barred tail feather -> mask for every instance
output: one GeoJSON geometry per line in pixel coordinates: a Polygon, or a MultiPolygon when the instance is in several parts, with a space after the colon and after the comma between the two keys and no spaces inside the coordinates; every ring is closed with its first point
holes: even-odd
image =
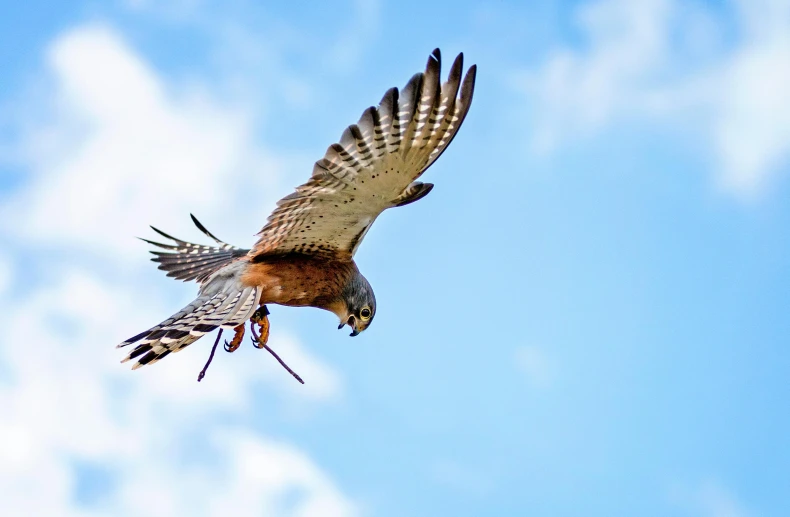
{"type": "Polygon", "coordinates": [[[246,255],[249,250],[239,248],[221,241],[212,234],[198,221],[194,215],[190,214],[195,226],[220,246],[210,246],[191,243],[171,236],[152,226],[151,228],[162,236],[174,242],[176,244],[165,244],[145,239],[143,241],[168,251],[167,252],[151,251],[155,256],[152,261],[159,263],[158,269],[168,272],[167,276],[186,281],[195,280],[202,283],[216,271],[238,258],[246,255]]]}
{"type": "Polygon", "coordinates": [[[228,278],[217,277],[202,290],[199,297],[165,321],[120,343],[119,348],[134,344],[134,348],[121,362],[138,359],[132,368],[136,369],[142,366],[155,363],[171,353],[178,352],[204,335],[218,328],[231,329],[245,322],[252,314],[259,303],[260,295],[259,289],[255,287],[242,287],[231,271],[228,278]]]}

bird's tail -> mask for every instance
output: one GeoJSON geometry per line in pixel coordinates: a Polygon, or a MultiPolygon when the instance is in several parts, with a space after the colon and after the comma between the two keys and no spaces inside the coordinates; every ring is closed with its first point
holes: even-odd
{"type": "Polygon", "coordinates": [[[174,242],[174,244],[165,244],[145,239],[140,239],[157,247],[170,251],[165,252],[157,251],[150,251],[156,256],[151,260],[159,263],[158,269],[168,272],[167,276],[186,281],[195,280],[201,284],[218,270],[236,259],[247,255],[249,250],[236,247],[221,241],[212,234],[198,221],[194,215],[190,214],[195,225],[207,236],[216,242],[219,246],[210,246],[191,243],[171,236],[152,226],[151,228],[164,237],[174,242]]]}
{"type": "Polygon", "coordinates": [[[242,262],[239,266],[231,265],[216,275],[202,288],[199,296],[185,307],[163,322],[120,343],[119,348],[134,344],[134,348],[121,362],[137,359],[132,369],[157,362],[172,352],[178,352],[204,335],[218,328],[232,329],[250,318],[257,306],[260,298],[260,290],[256,287],[244,287],[238,280],[242,262]]]}

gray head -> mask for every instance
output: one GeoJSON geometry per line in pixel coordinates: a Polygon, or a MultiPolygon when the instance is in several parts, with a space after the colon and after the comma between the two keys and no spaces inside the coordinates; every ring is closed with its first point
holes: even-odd
{"type": "Polygon", "coordinates": [[[355,272],[351,277],[341,293],[341,300],[334,312],[339,316],[340,322],[339,329],[348,324],[352,329],[351,336],[356,336],[367,328],[374,318],[376,311],[376,302],[374,293],[369,283],[359,272],[355,272]]]}

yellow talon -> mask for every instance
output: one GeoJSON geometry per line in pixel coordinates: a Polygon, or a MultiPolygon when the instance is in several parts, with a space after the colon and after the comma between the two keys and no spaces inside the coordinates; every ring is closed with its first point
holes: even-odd
{"type": "Polygon", "coordinates": [[[268,318],[269,312],[265,305],[262,305],[259,309],[254,312],[250,319],[251,323],[251,331],[253,335],[252,341],[254,346],[259,349],[263,349],[268,341],[270,330],[270,323],[268,318]],[[253,325],[259,325],[259,332],[256,332],[253,325]]]}

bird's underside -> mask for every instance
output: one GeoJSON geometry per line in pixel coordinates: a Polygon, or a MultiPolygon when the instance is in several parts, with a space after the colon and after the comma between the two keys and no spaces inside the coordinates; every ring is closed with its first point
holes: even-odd
{"type": "Polygon", "coordinates": [[[462,80],[463,55],[456,57],[446,82],[440,83],[441,56],[437,48],[430,56],[424,73],[415,74],[402,90],[388,89],[378,106],[366,109],[358,123],[348,127],[340,138],[315,165],[311,179],[278,202],[252,249],[241,249],[217,239],[192,215],[195,225],[216,244],[208,246],[186,242],[153,228],[171,243],[147,242],[165,251],[154,251],[154,261],[171,277],[201,284],[198,297],[167,320],[121,343],[119,347],[135,345],[123,361],[136,360],[133,368],[155,363],[171,353],[179,351],[206,334],[219,329],[207,366],[211,361],[223,330],[234,330],[234,337],[223,346],[230,353],[241,345],[248,321],[254,346],[267,349],[298,379],[267,345],[269,326],[267,304],[316,307],[331,311],[340,318],[340,326],[349,325],[354,336],[367,329],[375,314],[375,295],[352,258],[371,225],[384,210],[412,203],[427,195],[434,185],[416,181],[447,147],[461,125],[471,104],[476,68],[471,66],[462,80]]]}

